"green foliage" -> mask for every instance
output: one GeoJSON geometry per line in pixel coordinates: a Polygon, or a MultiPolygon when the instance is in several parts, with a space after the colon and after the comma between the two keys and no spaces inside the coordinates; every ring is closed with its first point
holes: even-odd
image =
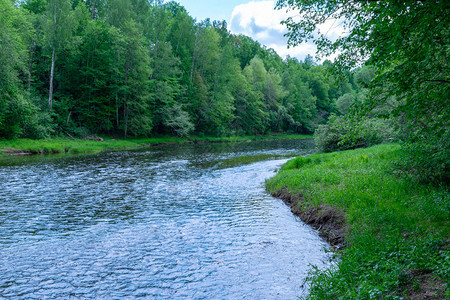
{"type": "Polygon", "coordinates": [[[395,165],[404,161],[407,154],[397,145],[380,145],[370,148],[324,154],[316,154],[303,158],[297,158],[287,162],[275,177],[266,181],[266,187],[272,193],[283,192],[303,196],[298,207],[317,207],[325,205],[344,210],[347,227],[345,241],[346,247],[337,254],[338,257],[333,268],[326,270],[313,269],[307,281],[312,285],[308,299],[393,299],[421,297],[426,294],[435,294],[438,299],[444,298],[445,286],[450,281],[448,241],[450,210],[450,198],[446,187],[435,187],[423,184],[404,176],[400,177],[395,165]]]}
{"type": "Polygon", "coordinates": [[[139,30],[139,25],[132,20],[128,20],[121,29],[123,32],[124,42],[121,50],[123,57],[121,74],[123,79],[120,82],[122,86],[120,95],[122,99],[123,107],[123,128],[124,136],[126,139],[128,132],[135,136],[149,136],[153,125],[152,120],[152,114],[150,107],[152,101],[149,91],[149,80],[151,72],[150,66],[150,56],[146,46],[147,42],[142,34],[139,30]]]}
{"type": "Polygon", "coordinates": [[[27,72],[26,68],[27,58],[26,51],[28,39],[32,33],[31,23],[27,19],[24,11],[16,8],[12,2],[8,0],[1,0],[0,3],[0,98],[0,138],[12,138],[20,136],[23,131],[23,126],[28,116],[33,114],[33,106],[31,102],[27,100],[21,88],[21,84],[20,75],[27,72]]]}
{"type": "Polygon", "coordinates": [[[413,177],[422,182],[431,183],[438,185],[450,182],[450,137],[448,132],[443,137],[430,136],[425,142],[425,139],[420,139],[416,142],[405,144],[403,148],[404,148],[406,154],[404,160],[398,164],[400,171],[404,173],[404,175],[413,177]]]}
{"type": "Polygon", "coordinates": [[[354,78],[349,74],[347,83],[337,84],[336,78],[328,77],[329,62],[319,65],[310,56],[303,62],[290,58],[284,60],[274,51],[245,36],[236,36],[227,31],[226,23],[221,21],[196,22],[181,5],[174,2],[113,0],[61,1],[24,0],[15,6],[11,0],[1,0],[0,36],[2,50],[0,54],[0,78],[3,84],[0,88],[0,137],[7,138],[22,136],[45,137],[49,135],[69,135],[81,137],[90,133],[129,136],[151,136],[163,134],[225,136],[276,133],[311,133],[326,120],[331,112],[338,112],[335,101],[346,93],[357,95],[359,86],[351,82],[354,78]],[[37,106],[30,99],[47,99],[51,112],[41,103],[37,106]],[[21,109],[27,110],[20,117],[16,112],[21,109]]]}
{"type": "Polygon", "coordinates": [[[23,132],[22,128],[28,117],[32,115],[33,111],[32,104],[24,99],[21,95],[20,95],[13,98],[9,101],[6,104],[3,108],[2,114],[2,118],[0,124],[0,135],[8,139],[20,137],[23,132]]]}
{"type": "Polygon", "coordinates": [[[318,129],[315,131],[314,136],[317,148],[321,152],[329,152],[345,150],[371,146],[377,144],[395,141],[397,138],[397,133],[392,127],[391,122],[381,119],[363,119],[359,124],[345,122],[343,118],[335,115],[331,115],[326,125],[320,125],[318,129]]]}
{"type": "Polygon", "coordinates": [[[283,125],[286,130],[309,132],[313,132],[317,127],[316,121],[318,116],[317,98],[313,95],[312,91],[309,87],[308,80],[306,77],[308,72],[297,60],[292,59],[288,59],[287,62],[288,65],[282,76],[282,83],[288,93],[284,101],[284,106],[288,111],[292,119],[287,119],[283,125]]]}
{"type": "Polygon", "coordinates": [[[27,114],[25,114],[21,125],[22,129],[20,136],[24,138],[39,139],[45,139],[55,134],[55,125],[52,116],[52,112],[47,108],[46,101],[40,98],[34,98],[28,105],[28,109],[27,114]]]}
{"type": "MultiPolygon", "coordinates": [[[[301,18],[288,18],[285,22],[289,30],[288,36],[290,45],[295,45],[312,38],[318,47],[319,52],[324,55],[339,52],[338,58],[333,66],[335,71],[342,75],[352,69],[363,64],[370,65],[357,71],[355,75],[355,83],[359,91],[369,87],[364,98],[358,100],[351,115],[354,119],[378,116],[401,122],[400,126],[409,126],[403,137],[412,156],[409,167],[414,174],[418,170],[430,170],[425,173],[435,178],[445,178],[442,170],[449,167],[441,166],[446,164],[444,157],[448,155],[445,150],[449,127],[450,111],[448,104],[450,86],[448,57],[449,51],[450,5],[445,1],[432,2],[428,1],[386,1],[382,3],[375,1],[333,1],[279,0],[277,4],[278,8],[296,9],[301,18]],[[330,20],[339,20],[348,33],[332,41],[328,39],[325,32],[320,32],[319,27],[330,20]],[[438,170],[436,175],[431,175],[433,166],[438,170]],[[429,160],[422,159],[428,155],[429,160]]],[[[340,105],[342,113],[345,108],[341,98],[340,105]]]]}
{"type": "Polygon", "coordinates": [[[347,93],[340,97],[336,100],[336,104],[339,109],[340,113],[345,115],[348,113],[349,109],[355,102],[355,98],[353,94],[351,93],[347,93]]]}
{"type": "Polygon", "coordinates": [[[314,162],[311,158],[307,157],[298,157],[294,159],[292,159],[287,162],[282,166],[281,170],[286,171],[284,170],[299,169],[306,165],[314,162]]]}
{"type": "Polygon", "coordinates": [[[194,128],[194,124],[189,120],[189,114],[182,109],[181,105],[176,105],[170,108],[166,107],[163,109],[162,114],[164,121],[164,125],[173,130],[178,136],[182,137],[186,137],[192,132],[194,128]]]}
{"type": "Polygon", "coordinates": [[[256,155],[244,155],[236,157],[223,160],[222,159],[218,165],[219,168],[230,168],[234,167],[253,163],[261,161],[279,159],[292,158],[290,157],[297,156],[294,154],[260,154],[256,155]]]}

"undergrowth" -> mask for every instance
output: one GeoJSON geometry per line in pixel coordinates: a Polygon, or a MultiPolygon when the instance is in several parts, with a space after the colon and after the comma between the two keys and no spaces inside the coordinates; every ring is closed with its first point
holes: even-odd
{"type": "Polygon", "coordinates": [[[273,195],[283,190],[295,195],[302,195],[300,206],[318,206],[323,204],[344,210],[348,228],[345,240],[346,247],[338,253],[339,258],[334,266],[327,270],[313,269],[308,278],[311,287],[309,299],[440,299],[450,296],[448,288],[450,264],[450,254],[448,245],[450,208],[450,199],[447,186],[436,186],[421,184],[412,177],[404,176],[403,171],[396,169],[405,154],[398,145],[381,145],[370,148],[324,154],[315,154],[305,158],[301,157],[288,161],[276,176],[266,181],[266,187],[273,195]]]}

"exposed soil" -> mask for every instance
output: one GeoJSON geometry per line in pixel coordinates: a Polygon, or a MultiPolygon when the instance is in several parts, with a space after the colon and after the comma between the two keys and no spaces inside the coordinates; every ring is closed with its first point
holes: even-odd
{"type": "MultiPolygon", "coordinates": [[[[305,202],[304,196],[297,194],[292,194],[285,189],[283,189],[271,195],[283,200],[285,204],[289,206],[294,214],[300,217],[302,221],[311,226],[319,231],[321,236],[326,239],[331,246],[338,250],[346,246],[344,238],[348,231],[348,227],[346,223],[343,210],[323,204],[317,207],[315,206],[303,208],[301,204],[305,202]]],[[[411,270],[407,275],[406,292],[407,294],[405,299],[416,300],[423,300],[421,299],[431,300],[446,299],[445,291],[447,286],[441,279],[428,272],[421,270],[411,270]]]]}
{"type": "Polygon", "coordinates": [[[414,300],[430,300],[447,299],[445,295],[446,285],[441,279],[435,276],[431,273],[425,273],[422,271],[411,271],[409,275],[407,276],[408,280],[407,288],[408,294],[407,299],[414,300]]]}
{"type": "Polygon", "coordinates": [[[347,228],[343,211],[335,207],[333,207],[323,204],[317,207],[309,207],[305,209],[301,207],[301,203],[305,201],[303,196],[301,195],[292,194],[285,189],[284,189],[272,194],[274,197],[282,199],[284,203],[290,207],[292,212],[301,219],[301,220],[319,231],[321,236],[326,239],[331,246],[337,249],[345,248],[345,242],[344,238],[347,230],[347,228]]]}
{"type": "Polygon", "coordinates": [[[96,141],[100,142],[104,142],[104,139],[98,136],[94,135],[86,135],[88,136],[84,136],[83,139],[84,140],[96,141]]]}

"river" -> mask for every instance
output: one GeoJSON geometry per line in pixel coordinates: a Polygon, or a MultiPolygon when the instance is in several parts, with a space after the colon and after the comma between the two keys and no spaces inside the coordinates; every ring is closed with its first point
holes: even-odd
{"type": "Polygon", "coordinates": [[[264,183],[287,160],[270,160],[229,168],[220,168],[220,161],[242,155],[295,153],[301,155],[313,153],[313,140],[285,140],[215,144],[168,145],[133,151],[113,152],[80,156],[43,156],[10,158],[0,166],[0,297],[23,298],[105,298],[109,299],[142,297],[153,299],[295,299],[308,291],[302,284],[311,264],[323,268],[329,265],[328,246],[317,233],[292,215],[288,207],[265,192],[264,183]]]}

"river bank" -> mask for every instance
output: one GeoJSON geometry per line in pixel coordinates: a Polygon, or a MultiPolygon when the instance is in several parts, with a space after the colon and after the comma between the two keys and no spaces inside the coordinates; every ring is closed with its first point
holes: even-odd
{"type": "Polygon", "coordinates": [[[448,288],[450,264],[449,238],[450,199],[447,187],[435,187],[418,183],[395,166],[402,160],[402,151],[398,145],[381,145],[371,148],[325,154],[315,154],[305,158],[300,157],[287,162],[276,176],[266,181],[267,190],[273,195],[281,198],[290,206],[292,211],[299,216],[307,223],[318,229],[327,240],[338,249],[338,263],[328,271],[313,271],[308,280],[311,285],[310,299],[382,299],[401,299],[441,299],[450,296],[448,288]]]}
{"type": "Polygon", "coordinates": [[[94,153],[105,151],[139,149],[137,148],[169,144],[202,143],[218,143],[241,142],[257,140],[297,139],[307,139],[313,137],[309,135],[270,135],[264,136],[247,136],[225,137],[191,137],[187,138],[169,137],[151,138],[129,139],[115,139],[106,137],[102,137],[102,141],[89,140],[83,139],[56,138],[41,140],[22,139],[6,140],[0,140],[0,155],[4,154],[17,155],[51,154],[64,153],[71,154],[94,153]]]}

